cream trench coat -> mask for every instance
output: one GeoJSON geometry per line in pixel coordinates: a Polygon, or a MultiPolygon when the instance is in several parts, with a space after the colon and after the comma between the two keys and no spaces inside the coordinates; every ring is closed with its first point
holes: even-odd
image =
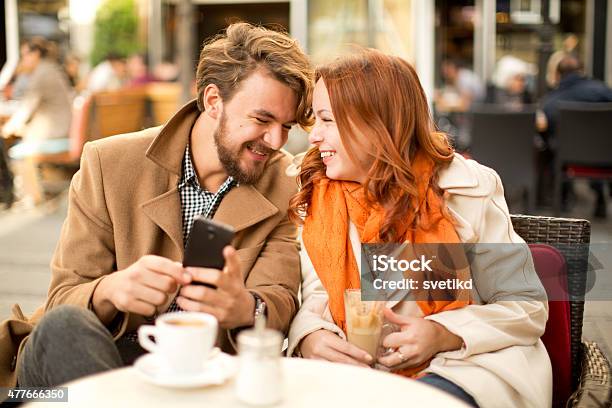
{"type": "MultiPolygon", "coordinates": [[[[472,293],[477,304],[425,317],[441,324],[465,341],[461,350],[438,353],[425,371],[435,373],[459,385],[474,398],[480,407],[550,407],[552,402],[552,376],[550,360],[540,337],[544,332],[548,314],[548,307],[545,291],[536,273],[527,245],[511,245],[491,251],[481,251],[471,264],[474,287],[472,293]]],[[[459,224],[457,231],[463,243],[525,243],[512,228],[500,178],[494,171],[471,160],[455,154],[455,159],[440,175],[439,186],[447,192],[446,198],[449,209],[459,224]]],[[[301,253],[302,271],[302,305],[290,328],[288,355],[295,355],[300,341],[308,334],[320,329],[327,329],[345,338],[341,329],[333,323],[328,306],[328,297],[304,248],[301,253]]],[[[393,302],[389,305],[398,313],[417,316],[423,316],[415,302],[393,302]]]]}

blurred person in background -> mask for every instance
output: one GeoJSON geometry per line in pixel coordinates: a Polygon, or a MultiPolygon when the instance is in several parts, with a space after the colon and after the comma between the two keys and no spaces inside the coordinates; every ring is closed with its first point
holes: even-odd
{"type": "Polygon", "coordinates": [[[482,101],[485,95],[485,89],[482,82],[475,73],[455,60],[447,59],[442,62],[441,67],[441,75],[444,81],[444,87],[438,94],[436,98],[436,108],[442,110],[461,111],[463,112],[468,111],[473,103],[482,101]]]}
{"type": "Polygon", "coordinates": [[[3,95],[6,100],[20,100],[24,95],[27,87],[28,81],[33,69],[33,66],[29,66],[23,61],[27,61],[27,58],[24,58],[29,51],[29,47],[27,42],[23,42],[20,47],[20,59],[14,72],[9,82],[5,87],[3,91],[3,95]]]}
{"type": "Polygon", "coordinates": [[[438,127],[452,138],[454,144],[459,151],[466,149],[470,143],[470,135],[471,123],[470,116],[465,114],[471,109],[473,103],[483,102],[485,94],[485,88],[482,82],[474,72],[463,66],[458,60],[446,59],[441,63],[441,76],[444,82],[443,87],[435,92],[434,98],[436,118],[438,127]]]}
{"type": "MultiPolygon", "coordinates": [[[[544,113],[544,118],[538,126],[550,149],[554,152],[555,148],[555,136],[556,128],[559,118],[559,102],[589,102],[593,103],[612,102],[612,89],[601,81],[588,78],[584,75],[582,62],[575,56],[568,54],[563,57],[557,66],[556,79],[558,87],[546,95],[542,103],[542,109],[544,113]]],[[[596,202],[594,216],[600,218],[606,218],[606,203],[603,183],[599,181],[593,181],[589,184],[596,193],[596,202]]],[[[572,183],[568,182],[563,185],[562,196],[562,202],[567,208],[569,199],[572,194],[572,183]]],[[[552,161],[548,166],[552,166],[552,161]]]]}
{"type": "Polygon", "coordinates": [[[49,50],[53,49],[46,40],[39,38],[32,38],[25,43],[25,52],[22,57],[21,65],[26,72],[31,72],[23,98],[19,102],[18,108],[4,125],[1,131],[3,137],[17,136],[22,138],[21,142],[9,149],[9,155],[11,159],[16,160],[17,174],[23,177],[25,193],[33,198],[35,202],[39,202],[42,198],[37,187],[37,170],[25,159],[36,154],[50,154],[63,152],[69,150],[68,134],[71,121],[71,106],[73,93],[64,72],[54,59],[49,56],[49,50]]]}
{"type": "Polygon", "coordinates": [[[24,56],[29,52],[29,48],[27,43],[23,43],[20,48],[20,60],[16,68],[12,79],[10,83],[10,93],[6,95],[8,99],[18,100],[23,97],[27,88],[28,81],[30,76],[32,72],[32,68],[24,66],[24,56]]]}
{"type": "Polygon", "coordinates": [[[71,86],[78,92],[82,90],[84,85],[80,74],[81,64],[81,60],[76,54],[70,53],[64,57],[63,63],[63,67],[71,86]]]}
{"type": "Polygon", "coordinates": [[[127,64],[125,58],[115,53],[109,53],[103,62],[102,62],[92,69],[89,75],[86,88],[88,92],[108,91],[117,90],[123,87],[127,78],[127,64]]]}
{"type": "Polygon", "coordinates": [[[599,102],[612,102],[612,89],[604,83],[600,81],[586,77],[583,72],[583,66],[580,60],[576,57],[572,55],[567,55],[558,64],[556,78],[559,84],[557,88],[546,95],[542,102],[542,108],[546,118],[546,123],[544,123],[545,130],[550,136],[554,136],[556,124],[558,121],[558,108],[559,102],[565,101],[586,102],[598,103],[599,102]]]}
{"type": "Polygon", "coordinates": [[[149,72],[149,69],[146,55],[140,54],[132,54],[127,60],[127,70],[128,78],[127,86],[138,86],[147,84],[155,81],[155,77],[149,72]]]}
{"type": "MultiPolygon", "coordinates": [[[[25,94],[30,76],[33,68],[24,66],[24,56],[30,51],[27,42],[23,42],[20,47],[20,59],[14,72],[8,83],[2,90],[2,96],[4,99],[2,107],[2,114],[3,118],[12,114],[18,105],[18,100],[22,99],[25,94]]],[[[0,137],[0,203],[4,204],[6,208],[10,208],[15,200],[13,185],[13,174],[9,166],[8,149],[11,145],[11,141],[6,141],[4,137],[0,137]]]]}
{"type": "Polygon", "coordinates": [[[561,49],[554,52],[550,57],[547,63],[546,82],[550,89],[557,88],[559,81],[557,70],[559,63],[565,56],[570,55],[578,58],[577,51],[578,51],[579,39],[575,34],[571,33],[564,38],[561,49]]]}
{"type": "Polygon", "coordinates": [[[165,58],[162,62],[156,65],[153,69],[153,75],[157,80],[167,82],[173,82],[178,80],[179,74],[179,69],[177,64],[173,62],[168,58],[165,58]]]}
{"type": "Polygon", "coordinates": [[[6,148],[4,139],[0,136],[0,201],[6,208],[10,208],[14,202],[13,183],[13,175],[8,165],[8,157],[6,153],[6,148]]]}
{"type": "Polygon", "coordinates": [[[527,105],[534,103],[534,99],[532,94],[528,88],[528,77],[533,70],[527,62],[510,55],[506,55],[498,61],[493,77],[493,84],[487,88],[487,94],[484,102],[501,105],[511,110],[521,110],[527,105]]]}

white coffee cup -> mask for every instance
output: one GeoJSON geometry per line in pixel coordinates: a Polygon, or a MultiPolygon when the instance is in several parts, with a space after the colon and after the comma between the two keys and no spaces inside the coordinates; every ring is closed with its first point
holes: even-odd
{"type": "Polygon", "coordinates": [[[142,325],[137,332],[140,345],[145,349],[156,354],[164,365],[169,374],[180,375],[190,375],[202,372],[204,365],[214,346],[217,337],[218,323],[215,317],[207,313],[189,312],[175,312],[162,315],[156,319],[155,326],[149,325],[142,325]],[[149,338],[154,336],[155,342],[149,338]]]}

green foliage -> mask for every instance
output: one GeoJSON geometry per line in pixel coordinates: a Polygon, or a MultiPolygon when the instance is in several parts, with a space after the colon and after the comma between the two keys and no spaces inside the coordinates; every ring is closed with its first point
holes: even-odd
{"type": "Polygon", "coordinates": [[[97,11],[94,26],[94,43],[92,52],[90,58],[93,67],[103,61],[108,53],[115,53],[122,56],[127,56],[140,50],[138,42],[138,17],[136,11],[134,0],[104,0],[97,11]]]}

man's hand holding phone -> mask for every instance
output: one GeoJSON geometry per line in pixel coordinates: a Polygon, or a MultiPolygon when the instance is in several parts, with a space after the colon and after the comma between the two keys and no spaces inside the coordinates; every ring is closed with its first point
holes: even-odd
{"type": "Polygon", "coordinates": [[[104,324],[108,324],[114,318],[118,311],[134,313],[146,316],[150,316],[158,312],[158,308],[168,302],[170,296],[175,293],[179,285],[185,285],[191,283],[191,276],[186,272],[181,264],[159,256],[151,255],[146,255],[125,269],[112,273],[102,280],[94,292],[92,301],[95,312],[104,324]]]}
{"type": "Polygon", "coordinates": [[[187,271],[192,277],[192,282],[180,290],[176,303],[184,310],[210,313],[217,318],[222,328],[229,329],[252,325],[254,321],[255,300],[252,294],[246,289],[240,269],[240,264],[236,251],[231,245],[234,234],[233,227],[214,221],[203,216],[199,216],[195,218],[186,248],[183,263],[187,271]]]}
{"type": "Polygon", "coordinates": [[[238,257],[235,249],[228,245],[222,250],[225,263],[223,270],[199,267],[186,267],[187,272],[192,276],[192,284],[185,286],[180,290],[177,304],[186,311],[195,311],[208,313],[214,315],[218,320],[221,327],[228,329],[252,325],[254,321],[255,300],[251,293],[246,289],[241,271],[238,257]],[[197,282],[208,285],[197,284],[197,282]]]}
{"type": "Polygon", "coordinates": [[[94,293],[92,302],[96,313],[106,325],[115,317],[118,311],[135,313],[146,316],[153,315],[166,305],[179,286],[183,286],[179,292],[176,303],[184,310],[210,313],[217,318],[221,327],[228,329],[252,325],[254,321],[255,298],[245,287],[236,250],[230,245],[234,235],[233,228],[198,215],[195,219],[183,260],[183,265],[162,257],[150,255],[144,256],[127,268],[109,275],[101,281],[94,293]]]}

